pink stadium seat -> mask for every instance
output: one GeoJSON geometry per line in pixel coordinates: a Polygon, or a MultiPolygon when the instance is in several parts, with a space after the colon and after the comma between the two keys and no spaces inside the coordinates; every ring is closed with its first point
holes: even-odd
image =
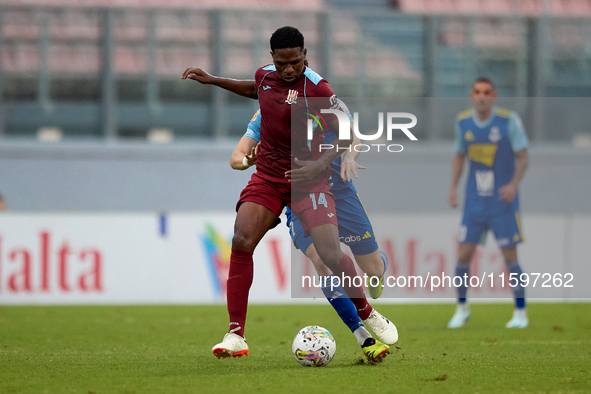
{"type": "Polygon", "coordinates": [[[76,25],[51,25],[51,36],[52,40],[100,40],[100,28],[96,25],[91,25],[80,24],[76,25]]]}
{"type": "Polygon", "coordinates": [[[442,29],[441,36],[444,44],[448,46],[461,46],[465,45],[466,41],[466,34],[465,27],[463,23],[459,21],[447,21],[442,24],[442,29]]]}
{"type": "Polygon", "coordinates": [[[587,16],[591,15],[591,0],[565,0],[565,7],[569,15],[578,16],[587,16]]]}
{"type": "Polygon", "coordinates": [[[410,13],[422,13],[427,12],[427,7],[425,3],[429,0],[399,0],[400,8],[402,10],[405,12],[410,13]]]}
{"type": "MultiPolygon", "coordinates": [[[[544,12],[544,4],[545,0],[400,0],[399,3],[402,11],[409,13],[447,13],[470,14],[496,14],[507,15],[511,14],[540,15],[544,12]]],[[[550,8],[546,11],[557,16],[587,16],[591,15],[591,0],[550,0],[550,8]]]]}
{"type": "Polygon", "coordinates": [[[201,54],[187,53],[181,50],[172,50],[163,53],[159,53],[158,60],[158,70],[159,74],[171,76],[178,76],[180,71],[181,72],[186,69],[188,65],[198,65],[206,70],[211,69],[211,63],[208,56],[201,54]]]}
{"type": "Polygon", "coordinates": [[[39,27],[34,25],[26,24],[14,24],[12,21],[11,23],[9,18],[6,18],[4,24],[2,31],[3,38],[35,39],[36,40],[39,35],[39,27]]]}
{"type": "Polygon", "coordinates": [[[477,14],[481,12],[481,10],[480,1],[470,0],[456,0],[456,1],[454,5],[454,12],[463,13],[477,14]]]}
{"type": "Polygon", "coordinates": [[[522,37],[519,33],[518,29],[512,24],[493,25],[489,24],[481,24],[475,33],[473,39],[475,44],[480,47],[497,48],[509,49],[512,48],[519,48],[523,46],[522,37]]]}
{"type": "Polygon", "coordinates": [[[10,49],[3,51],[2,62],[2,69],[6,72],[19,72],[17,73],[29,72],[38,70],[39,64],[39,57],[36,48],[21,48],[23,49],[13,50],[10,49]]]}
{"type": "Polygon", "coordinates": [[[99,72],[100,68],[100,55],[97,47],[88,46],[74,49],[66,46],[60,46],[58,47],[54,47],[50,53],[49,67],[52,72],[59,73],[69,73],[92,74],[99,72]]]}
{"type": "Polygon", "coordinates": [[[521,0],[520,9],[520,10],[522,14],[533,15],[540,15],[542,10],[541,9],[541,1],[537,0],[521,0]]]}
{"type": "Polygon", "coordinates": [[[514,9],[514,0],[480,0],[481,6],[481,13],[488,14],[510,14],[514,9]]]}
{"type": "Polygon", "coordinates": [[[251,75],[255,69],[258,65],[253,64],[253,57],[248,53],[235,53],[233,54],[227,54],[225,64],[224,73],[231,76],[251,75]]]}
{"type": "Polygon", "coordinates": [[[134,75],[147,73],[147,66],[148,58],[147,51],[133,51],[128,48],[116,50],[114,69],[117,74],[129,74],[134,75]]]}
{"type": "Polygon", "coordinates": [[[39,34],[39,27],[31,14],[23,11],[9,10],[3,16],[3,26],[2,31],[3,37],[8,38],[37,39],[39,34]]]}
{"type": "MultiPolygon", "coordinates": [[[[3,3],[20,4],[62,5],[91,6],[128,6],[151,7],[188,7],[211,8],[236,8],[238,3],[234,0],[133,0],[7,0],[3,3]]],[[[239,8],[291,8],[313,10],[317,10],[322,9],[323,5],[322,0],[241,0],[239,4],[239,8]]]]}

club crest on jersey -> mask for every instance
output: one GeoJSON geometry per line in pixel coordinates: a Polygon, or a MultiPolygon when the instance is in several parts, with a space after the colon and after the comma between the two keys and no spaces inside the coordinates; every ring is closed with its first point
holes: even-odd
{"type": "Polygon", "coordinates": [[[495,126],[493,127],[492,127],[488,137],[490,141],[494,143],[498,142],[501,138],[499,127],[495,126]]]}
{"type": "Polygon", "coordinates": [[[340,108],[340,106],[338,102],[337,96],[334,94],[330,97],[329,102],[330,100],[330,109],[336,109],[340,108]]]}
{"type": "Polygon", "coordinates": [[[291,104],[295,104],[297,102],[298,92],[296,89],[291,89],[288,91],[288,95],[286,100],[284,101],[287,103],[291,105],[291,104]]]}

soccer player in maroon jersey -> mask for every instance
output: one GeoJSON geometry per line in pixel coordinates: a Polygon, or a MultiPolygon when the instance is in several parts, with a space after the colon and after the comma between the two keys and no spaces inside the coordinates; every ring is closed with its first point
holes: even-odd
{"type": "MultiPolygon", "coordinates": [[[[278,218],[286,204],[298,217],[307,233],[311,236],[321,259],[338,276],[344,267],[353,264],[350,258],[341,251],[334,202],[328,182],[330,163],[340,154],[335,148],[321,152],[319,146],[323,141],[323,134],[317,130],[311,142],[307,140],[305,121],[292,123],[292,106],[297,105],[303,110],[308,110],[301,102],[314,97],[318,107],[338,109],[336,96],[327,81],[305,66],[306,52],[303,35],[294,27],[284,27],[275,31],[271,37],[270,42],[273,64],[257,69],[254,80],[242,81],[212,76],[199,68],[188,68],[182,75],[183,80],[189,78],[204,84],[212,84],[243,96],[258,100],[263,118],[261,126],[261,143],[257,159],[257,169],[238,200],[227,289],[227,302],[231,328],[222,341],[212,349],[216,357],[240,357],[248,354],[248,348],[244,335],[249,290],[253,279],[253,251],[267,231],[279,222],[278,218]]],[[[372,360],[382,359],[389,351],[388,346],[369,337],[362,347],[367,357],[372,360]]],[[[326,115],[325,119],[336,131],[340,128],[335,115],[326,115]]],[[[340,148],[347,147],[351,141],[340,140],[340,148]]]]}

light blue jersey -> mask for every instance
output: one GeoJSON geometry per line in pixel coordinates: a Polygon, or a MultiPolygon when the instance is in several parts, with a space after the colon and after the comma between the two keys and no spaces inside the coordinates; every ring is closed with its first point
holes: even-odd
{"type": "Polygon", "coordinates": [[[476,243],[487,230],[492,230],[501,248],[512,246],[522,241],[523,236],[519,217],[519,196],[517,192],[513,203],[505,203],[499,199],[499,189],[511,181],[515,170],[515,151],[528,148],[528,140],[522,123],[517,113],[505,109],[493,107],[491,117],[483,122],[479,121],[474,109],[466,110],[458,115],[455,126],[455,153],[464,154],[468,157],[470,167],[467,180],[464,214],[458,240],[467,243],[476,243]]]}

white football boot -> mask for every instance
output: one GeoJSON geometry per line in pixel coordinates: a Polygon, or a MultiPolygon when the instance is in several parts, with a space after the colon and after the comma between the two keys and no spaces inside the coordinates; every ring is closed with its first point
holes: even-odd
{"type": "Polygon", "coordinates": [[[398,334],[396,326],[389,320],[374,309],[373,309],[367,319],[363,320],[363,324],[370,328],[375,334],[378,340],[388,345],[394,345],[398,340],[398,334]]]}
{"type": "Polygon", "coordinates": [[[249,351],[247,343],[245,339],[239,335],[233,333],[241,328],[238,327],[225,334],[223,341],[212,348],[213,353],[218,359],[223,358],[230,357],[239,358],[244,355],[248,355],[249,351]]]}
{"type": "Polygon", "coordinates": [[[517,309],[517,307],[514,311],[512,319],[507,323],[506,324],[506,328],[525,328],[527,327],[529,323],[527,315],[525,308],[517,309]]]}
{"type": "Polygon", "coordinates": [[[462,304],[458,304],[455,313],[452,318],[448,323],[447,328],[457,328],[462,327],[465,323],[470,317],[470,312],[466,303],[462,304]]]}

